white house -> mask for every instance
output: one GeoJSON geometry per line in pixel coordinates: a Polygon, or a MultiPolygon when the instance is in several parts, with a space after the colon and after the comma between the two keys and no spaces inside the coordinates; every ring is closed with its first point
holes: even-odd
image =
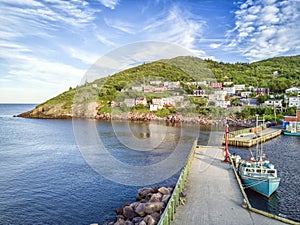
{"type": "Polygon", "coordinates": [[[131,89],[133,90],[142,92],[143,91],[143,87],[141,86],[132,86],[131,89]]]}
{"type": "Polygon", "coordinates": [[[241,93],[241,97],[244,98],[249,98],[251,93],[252,92],[246,91],[242,92],[241,93]]]}
{"type": "Polygon", "coordinates": [[[135,99],[125,99],[124,102],[125,103],[127,107],[133,107],[135,104],[135,99]]]}
{"type": "Polygon", "coordinates": [[[236,91],[235,87],[223,87],[223,91],[226,91],[228,93],[226,94],[233,95],[234,95],[236,91]]]}
{"type": "Polygon", "coordinates": [[[227,96],[227,91],[221,90],[217,90],[219,91],[215,91],[214,94],[210,94],[209,96],[209,100],[218,101],[224,101],[225,99],[226,94],[227,96]]]}
{"type": "Polygon", "coordinates": [[[234,85],[236,91],[241,91],[245,90],[245,84],[237,84],[239,85],[234,85]]]}
{"type": "Polygon", "coordinates": [[[175,82],[171,82],[167,81],[165,83],[164,81],[164,86],[168,88],[169,89],[179,88],[180,86],[180,82],[179,81],[175,82]]]}
{"type": "Polygon", "coordinates": [[[145,97],[137,97],[135,100],[135,104],[138,105],[142,105],[147,106],[147,101],[145,97]]]}
{"type": "Polygon", "coordinates": [[[297,92],[299,96],[300,94],[300,88],[294,87],[287,89],[285,91],[286,94],[296,92],[297,92]]]}
{"type": "Polygon", "coordinates": [[[278,100],[279,99],[271,99],[264,102],[264,104],[265,106],[274,107],[272,106],[277,107],[282,107],[282,99],[278,100]]]}
{"type": "Polygon", "coordinates": [[[226,81],[228,82],[223,82],[223,86],[230,86],[234,83],[231,81],[226,81]]]}
{"type": "Polygon", "coordinates": [[[292,107],[297,106],[295,107],[300,108],[300,97],[289,97],[289,107],[292,107]]]}
{"type": "Polygon", "coordinates": [[[158,86],[162,84],[162,81],[158,80],[152,80],[151,82],[150,80],[150,85],[154,85],[158,86]]]}
{"type": "Polygon", "coordinates": [[[216,93],[209,95],[209,100],[215,102],[215,106],[217,107],[226,108],[230,105],[230,101],[226,101],[225,98],[227,94],[227,91],[221,90],[217,91],[214,92],[216,93]]]}

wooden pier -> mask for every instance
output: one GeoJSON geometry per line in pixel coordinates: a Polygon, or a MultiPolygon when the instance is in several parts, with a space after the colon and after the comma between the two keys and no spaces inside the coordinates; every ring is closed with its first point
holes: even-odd
{"type": "Polygon", "coordinates": [[[258,143],[265,142],[282,134],[282,130],[278,128],[260,128],[263,130],[260,132],[258,132],[258,137],[257,137],[254,129],[253,128],[249,128],[241,131],[236,132],[230,135],[229,136],[228,141],[228,145],[232,146],[241,147],[250,147],[255,145],[258,143]]]}
{"type": "Polygon", "coordinates": [[[205,147],[198,146],[195,151],[188,178],[185,188],[187,195],[185,205],[177,207],[175,217],[171,219],[173,225],[184,225],[182,224],[196,225],[207,224],[205,225],[216,224],[223,224],[238,225],[242,224],[247,225],[260,224],[271,225],[284,224],[283,222],[273,219],[264,216],[247,210],[242,207],[242,203],[244,198],[240,190],[240,188],[235,176],[232,165],[229,163],[224,163],[223,151],[222,147],[205,147]]]}

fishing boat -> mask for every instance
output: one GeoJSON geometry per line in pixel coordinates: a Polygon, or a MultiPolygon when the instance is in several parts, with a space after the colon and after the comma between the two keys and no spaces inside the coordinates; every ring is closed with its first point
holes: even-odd
{"type": "Polygon", "coordinates": [[[296,116],[286,116],[284,117],[284,121],[282,127],[283,132],[285,135],[294,136],[300,136],[300,110],[297,110],[296,112],[296,116]]]}
{"type": "Polygon", "coordinates": [[[277,175],[277,171],[273,164],[266,160],[260,161],[253,161],[248,161],[242,160],[239,165],[239,174],[243,183],[245,188],[249,188],[267,197],[270,197],[277,189],[280,183],[280,179],[277,175]]]}
{"type": "Polygon", "coordinates": [[[287,121],[289,122],[284,122],[283,125],[283,132],[285,135],[296,136],[300,136],[300,122],[292,121],[287,121]]]}
{"type": "MultiPolygon", "coordinates": [[[[250,152],[252,157],[248,160],[240,160],[238,167],[238,171],[242,181],[244,188],[249,188],[269,198],[277,189],[280,183],[280,179],[277,175],[277,170],[274,165],[269,162],[269,161],[265,159],[265,154],[263,153],[262,144],[257,142],[256,159],[253,156],[251,150],[250,152]]],[[[257,125],[258,123],[258,116],[257,118],[257,125]]],[[[258,138],[258,136],[260,135],[256,134],[258,138]]]]}

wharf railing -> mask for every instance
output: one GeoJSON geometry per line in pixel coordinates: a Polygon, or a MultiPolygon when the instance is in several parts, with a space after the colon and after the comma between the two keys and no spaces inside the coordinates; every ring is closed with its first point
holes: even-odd
{"type": "Polygon", "coordinates": [[[187,160],[186,164],[183,169],[181,173],[171,196],[166,207],[159,220],[158,225],[170,225],[174,218],[174,214],[176,213],[176,209],[179,205],[181,200],[181,196],[189,173],[194,156],[197,145],[198,139],[196,139],[193,144],[192,148],[187,160]]]}

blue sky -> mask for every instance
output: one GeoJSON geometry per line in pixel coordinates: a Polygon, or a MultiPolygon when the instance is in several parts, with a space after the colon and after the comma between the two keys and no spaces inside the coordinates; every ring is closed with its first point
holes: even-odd
{"type": "Polygon", "coordinates": [[[111,51],[128,44],[144,41],[161,41],[176,44],[192,52],[199,57],[228,62],[249,62],[261,60],[271,57],[300,54],[300,0],[244,0],[240,1],[220,0],[187,0],[183,1],[169,0],[58,0],[5,0],[0,2],[0,102],[29,103],[40,103],[78,84],[88,69],[100,57],[111,51]]]}

